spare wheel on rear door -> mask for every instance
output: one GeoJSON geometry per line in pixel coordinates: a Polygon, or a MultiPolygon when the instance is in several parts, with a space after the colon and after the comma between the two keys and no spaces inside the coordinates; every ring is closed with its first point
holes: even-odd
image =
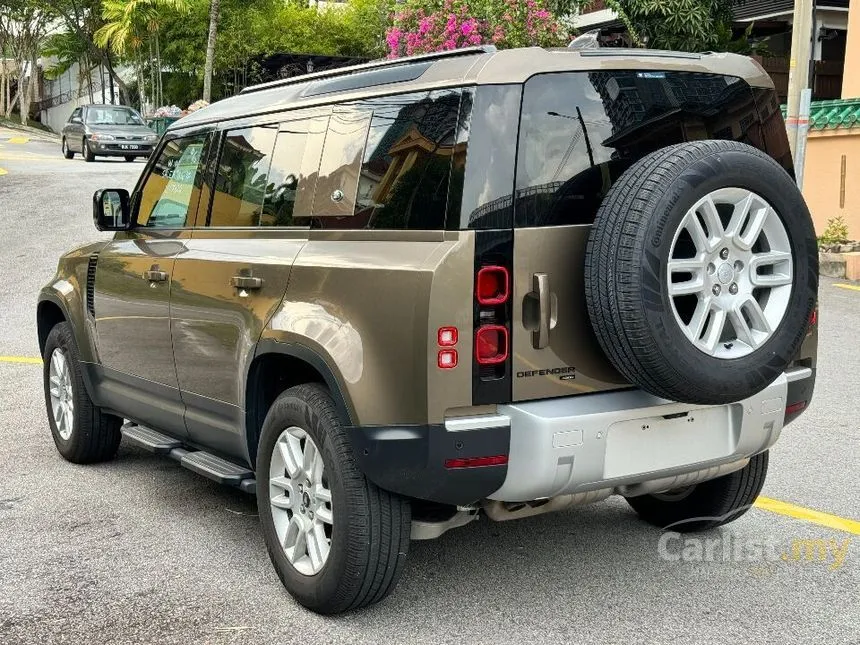
{"type": "Polygon", "coordinates": [[[762,390],[785,370],[802,344],[817,297],[818,265],[816,241],[810,215],[798,188],[788,173],[766,154],[748,145],[729,141],[702,141],[677,144],[650,154],[631,166],[610,189],[596,216],[587,247],[585,277],[587,308],[600,345],[616,368],[633,383],[658,396],[687,403],[720,404],[744,399],[762,390]]]}

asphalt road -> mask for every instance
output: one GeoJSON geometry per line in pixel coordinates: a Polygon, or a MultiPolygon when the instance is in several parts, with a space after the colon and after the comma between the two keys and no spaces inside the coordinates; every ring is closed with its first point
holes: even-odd
{"type": "MultiPolygon", "coordinates": [[[[477,522],[432,542],[413,543],[407,568],[397,591],[381,605],[345,616],[323,619],[304,610],[285,593],[267,559],[252,498],[202,479],[171,461],[123,444],[115,461],[85,468],[62,461],[52,444],[45,416],[40,365],[0,361],[0,643],[230,643],[625,643],[860,643],[860,538],[850,530],[840,530],[755,508],[734,524],[704,536],[737,545],[773,544],[787,559],[759,557],[723,560],[721,545],[713,562],[668,559],[681,553],[675,544],[666,559],[659,551],[660,532],[641,523],[620,498],[566,512],[510,523],[477,522]],[[834,548],[823,561],[794,560],[793,544],[800,539],[822,539],[834,548]]],[[[0,132],[0,214],[0,357],[36,357],[35,300],[38,289],[51,278],[61,252],[98,236],[91,224],[91,193],[99,187],[132,187],[144,162],[62,160],[57,142],[9,143],[9,131],[0,132]]],[[[766,497],[856,520],[860,518],[857,477],[860,440],[860,290],[841,289],[826,279],[821,286],[819,379],[814,403],[772,450],[766,497]]]]}

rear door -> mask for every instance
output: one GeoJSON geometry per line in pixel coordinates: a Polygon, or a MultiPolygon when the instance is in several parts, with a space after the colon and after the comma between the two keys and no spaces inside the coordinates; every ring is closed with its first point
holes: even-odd
{"type": "Polygon", "coordinates": [[[207,184],[214,185],[210,206],[205,196],[193,235],[175,264],[171,294],[172,334],[178,380],[186,410],[186,424],[191,439],[200,444],[239,458],[243,457],[242,418],[245,405],[245,376],[262,330],[284,297],[294,260],[307,240],[308,226],[295,226],[295,215],[310,212],[313,184],[328,120],[329,108],[292,114],[284,123],[248,126],[230,126],[222,133],[219,154],[207,184]]]}
{"type": "Polygon", "coordinates": [[[589,232],[600,204],[614,181],[636,161],[654,150],[682,141],[706,139],[734,139],[760,146],[760,126],[751,87],[738,78],[709,74],[637,70],[539,74],[525,83],[520,120],[514,207],[512,362],[513,371],[512,400],[525,400],[600,391],[628,386],[602,353],[590,323],[584,295],[584,261],[589,232]]]}

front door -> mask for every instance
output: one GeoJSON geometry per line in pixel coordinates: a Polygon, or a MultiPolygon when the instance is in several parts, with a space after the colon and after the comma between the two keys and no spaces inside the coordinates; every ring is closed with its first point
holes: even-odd
{"type": "Polygon", "coordinates": [[[135,229],[118,234],[100,253],[97,260],[93,296],[93,309],[98,351],[107,405],[134,420],[177,435],[186,435],[183,417],[184,409],[180,396],[174,363],[170,324],[170,293],[175,259],[186,252],[190,234],[189,222],[193,221],[199,200],[199,180],[206,139],[206,134],[167,141],[133,198],[135,229]]]}
{"type": "MultiPolygon", "coordinates": [[[[293,262],[307,240],[307,228],[293,226],[293,212],[297,202],[308,201],[314,194],[302,188],[307,174],[301,164],[311,129],[321,143],[328,116],[294,120],[280,125],[230,128],[223,133],[218,165],[211,172],[214,190],[208,219],[202,206],[198,225],[183,254],[177,258],[171,290],[172,330],[178,380],[186,408],[186,424],[192,441],[229,456],[245,459],[244,422],[246,372],[264,327],[284,298],[293,262]]],[[[319,144],[313,160],[313,172],[318,167],[319,144]]]]}

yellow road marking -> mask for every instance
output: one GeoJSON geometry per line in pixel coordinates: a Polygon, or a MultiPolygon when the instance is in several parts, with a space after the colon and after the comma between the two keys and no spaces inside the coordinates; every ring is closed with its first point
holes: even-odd
{"type": "Polygon", "coordinates": [[[13,144],[25,144],[29,142],[29,138],[24,136],[16,136],[8,139],[8,143],[13,144]]]}
{"type": "Polygon", "coordinates": [[[846,284],[842,283],[838,283],[833,285],[835,287],[847,289],[852,290],[860,291],[860,286],[856,285],[846,284]]]}
{"type": "Polygon", "coordinates": [[[17,363],[38,364],[42,364],[42,359],[37,357],[15,356],[0,356],[0,362],[17,363]]]}
{"type": "Polygon", "coordinates": [[[757,508],[797,519],[803,520],[833,529],[860,535],[860,522],[853,520],[803,507],[789,503],[765,497],[759,497],[753,505],[757,508]]]}
{"type": "Polygon", "coordinates": [[[2,168],[0,168],[0,176],[2,176],[8,174],[8,173],[9,172],[2,168]]]}
{"type": "Polygon", "coordinates": [[[38,155],[34,154],[30,155],[17,154],[17,155],[4,154],[0,153],[0,160],[27,161],[64,161],[64,159],[46,155],[38,155]]]}

